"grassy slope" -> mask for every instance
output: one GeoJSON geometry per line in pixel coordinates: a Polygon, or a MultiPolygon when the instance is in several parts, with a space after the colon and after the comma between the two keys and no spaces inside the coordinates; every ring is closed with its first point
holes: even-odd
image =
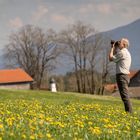
{"type": "MultiPolygon", "coordinates": [[[[105,96],[90,95],[86,94],[72,93],[65,93],[63,92],[53,93],[46,91],[42,91],[20,90],[0,90],[0,101],[2,102],[6,100],[24,99],[25,100],[39,100],[47,102],[49,104],[62,104],[77,103],[75,102],[82,103],[95,103],[107,105],[119,106],[123,107],[123,105],[121,99],[117,97],[105,96]]],[[[140,100],[135,100],[133,99],[132,101],[134,109],[134,111],[137,111],[137,109],[140,105],[140,100]]]]}
{"type": "Polygon", "coordinates": [[[0,135],[0,139],[7,140],[22,140],[23,138],[27,139],[36,139],[45,140],[49,138],[47,137],[52,137],[56,140],[65,140],[80,139],[91,140],[95,139],[108,140],[126,140],[124,139],[133,140],[139,140],[140,136],[140,123],[139,119],[140,113],[140,104],[139,100],[132,100],[135,113],[133,115],[129,115],[125,113],[121,99],[117,97],[105,96],[99,96],[75,93],[67,93],[61,92],[57,93],[53,93],[45,91],[17,90],[0,90],[0,109],[1,116],[0,121],[0,129],[4,131],[0,135]]]}

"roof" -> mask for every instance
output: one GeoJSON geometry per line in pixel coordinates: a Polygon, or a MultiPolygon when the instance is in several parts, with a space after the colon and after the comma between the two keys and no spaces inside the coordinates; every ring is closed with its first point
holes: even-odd
{"type": "MultiPolygon", "coordinates": [[[[105,84],[105,89],[108,91],[113,92],[116,88],[117,90],[117,83],[113,83],[115,84],[105,84]]],[[[140,70],[131,70],[129,76],[130,79],[134,78],[140,71],[140,70]]]]}
{"type": "Polygon", "coordinates": [[[116,89],[117,89],[117,84],[115,83],[113,84],[106,84],[105,87],[106,90],[112,92],[116,89]]]}
{"type": "Polygon", "coordinates": [[[136,76],[136,74],[140,71],[138,70],[133,71],[135,70],[131,71],[130,70],[129,78],[131,79],[136,76]]]}
{"type": "Polygon", "coordinates": [[[8,83],[12,83],[25,82],[32,82],[33,80],[25,71],[19,68],[15,69],[3,70],[0,70],[0,84],[8,83]]]}
{"type": "MultiPolygon", "coordinates": [[[[113,92],[116,88],[117,90],[117,83],[113,83],[115,84],[107,84],[105,85],[105,89],[111,92],[113,92]]],[[[131,70],[129,76],[130,79],[134,78],[140,71],[140,70],[131,70]]]]}

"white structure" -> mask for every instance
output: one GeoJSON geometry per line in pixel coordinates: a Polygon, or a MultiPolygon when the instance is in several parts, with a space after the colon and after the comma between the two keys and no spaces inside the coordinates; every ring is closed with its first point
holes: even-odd
{"type": "Polygon", "coordinates": [[[50,88],[51,92],[57,92],[55,80],[54,82],[54,79],[51,79],[50,82],[50,88]]]}
{"type": "Polygon", "coordinates": [[[51,92],[57,92],[56,88],[56,84],[55,83],[51,83],[51,92]]]}

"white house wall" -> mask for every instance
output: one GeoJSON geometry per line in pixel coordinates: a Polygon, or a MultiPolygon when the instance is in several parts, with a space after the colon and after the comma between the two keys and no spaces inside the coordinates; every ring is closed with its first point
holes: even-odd
{"type": "Polygon", "coordinates": [[[21,84],[15,84],[9,85],[11,84],[7,85],[9,84],[5,85],[0,85],[0,89],[30,89],[30,83],[23,83],[21,84]]]}

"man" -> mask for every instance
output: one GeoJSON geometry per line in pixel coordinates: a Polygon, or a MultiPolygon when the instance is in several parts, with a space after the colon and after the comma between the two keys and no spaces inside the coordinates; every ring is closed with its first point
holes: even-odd
{"type": "Polygon", "coordinates": [[[111,49],[109,55],[109,60],[115,62],[116,64],[116,79],[118,87],[121,97],[122,100],[124,104],[125,110],[127,112],[132,113],[132,106],[129,98],[128,91],[129,78],[128,75],[130,72],[129,72],[131,64],[131,56],[128,50],[129,44],[129,42],[127,38],[123,38],[119,41],[115,42],[111,42],[111,49]]]}

